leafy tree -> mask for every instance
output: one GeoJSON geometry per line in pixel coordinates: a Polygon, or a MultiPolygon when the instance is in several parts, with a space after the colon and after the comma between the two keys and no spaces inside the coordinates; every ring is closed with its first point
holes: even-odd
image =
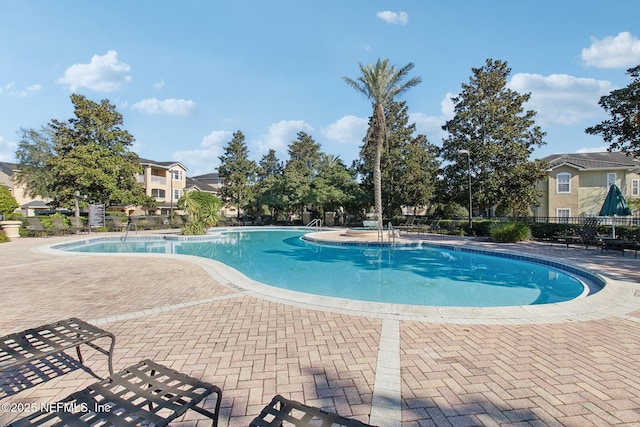
{"type": "Polygon", "coordinates": [[[201,235],[206,234],[208,228],[214,227],[218,223],[220,215],[220,210],[222,206],[222,201],[212,194],[198,191],[186,191],[178,201],[178,207],[186,211],[190,221],[183,227],[183,234],[196,235],[201,235]]]}
{"type": "Polygon", "coordinates": [[[1,185],[0,186],[0,216],[4,217],[14,212],[19,206],[16,200],[7,188],[1,185]]]}
{"type": "Polygon", "coordinates": [[[585,132],[592,135],[601,134],[605,142],[610,144],[609,151],[619,150],[635,156],[640,156],[640,65],[627,70],[627,74],[631,77],[632,81],[627,87],[615,90],[600,98],[599,105],[612,117],[595,126],[587,128],[585,132]]]}
{"type": "Polygon", "coordinates": [[[284,166],[278,159],[275,150],[270,149],[268,153],[263,156],[258,165],[257,181],[255,186],[256,202],[256,211],[261,212],[264,208],[268,209],[268,213],[274,218],[286,208],[283,197],[283,178],[284,166]]]}
{"type": "Polygon", "coordinates": [[[243,133],[239,130],[234,133],[232,138],[224,149],[224,154],[219,157],[221,164],[219,168],[219,173],[224,181],[224,185],[221,189],[220,194],[224,202],[238,207],[238,218],[240,218],[240,210],[246,211],[246,209],[252,205],[254,197],[252,186],[255,180],[257,170],[257,166],[254,161],[250,160],[248,156],[248,150],[243,133]]]}
{"type": "Polygon", "coordinates": [[[52,171],[48,166],[52,161],[54,155],[53,150],[52,129],[48,125],[39,130],[21,128],[19,132],[20,138],[16,155],[19,165],[16,175],[16,181],[24,186],[28,195],[33,198],[37,197],[48,198],[55,196],[51,193],[54,181],[52,171]]]}
{"type": "Polygon", "coordinates": [[[442,127],[450,135],[442,142],[441,157],[448,164],[444,167],[441,194],[448,198],[455,197],[457,202],[463,205],[468,194],[468,167],[466,155],[460,155],[459,150],[468,150],[471,157],[471,166],[473,205],[482,211],[496,205],[516,214],[523,214],[536,202],[539,195],[535,184],[545,178],[544,167],[540,161],[530,162],[529,157],[535,148],[544,145],[543,138],[545,134],[534,122],[536,112],[531,110],[525,111],[523,105],[530,99],[530,94],[521,94],[506,88],[507,78],[511,71],[506,62],[488,59],[483,67],[472,69],[473,74],[468,84],[463,84],[461,93],[452,99],[455,105],[455,116],[442,127]]]}
{"type": "Polygon", "coordinates": [[[387,134],[385,111],[396,97],[421,82],[421,78],[415,77],[403,82],[415,65],[410,63],[399,69],[394,66],[390,66],[388,59],[383,60],[379,59],[375,65],[367,65],[359,64],[362,75],[355,80],[347,77],[342,78],[346,83],[367,97],[372,103],[374,120],[370,124],[369,133],[375,137],[375,152],[373,168],[374,200],[374,210],[380,227],[381,226],[382,216],[382,193],[381,160],[385,138],[387,134]]]}
{"type": "Polygon", "coordinates": [[[402,203],[402,205],[416,207],[429,205],[434,197],[435,193],[437,178],[437,173],[439,168],[438,153],[438,148],[429,143],[425,135],[418,135],[417,137],[411,138],[403,148],[403,156],[404,162],[399,185],[402,203]]]}
{"type": "MultiPolygon", "coordinates": [[[[405,102],[392,102],[386,110],[387,134],[387,145],[381,156],[382,194],[382,201],[384,209],[384,215],[388,217],[400,211],[402,206],[421,206],[429,203],[434,193],[437,172],[439,165],[437,161],[437,148],[428,142],[426,136],[422,135],[414,136],[416,129],[415,124],[409,124],[408,109],[405,102]]],[[[370,137],[365,139],[361,154],[361,158],[357,165],[364,187],[370,189],[374,186],[371,171],[375,156],[375,139],[370,137]]],[[[371,117],[370,122],[375,121],[375,117],[371,117]]],[[[370,126],[375,127],[375,123],[370,126]]]]}
{"type": "Polygon", "coordinates": [[[337,212],[343,206],[353,203],[357,196],[357,191],[358,187],[353,175],[347,168],[338,156],[321,153],[320,160],[318,166],[318,174],[312,185],[312,191],[314,194],[314,201],[319,206],[321,215],[327,211],[337,212]]]}
{"type": "Polygon", "coordinates": [[[129,204],[144,205],[148,199],[141,184],[135,181],[135,174],[142,171],[138,156],[129,150],[134,140],[133,136],[121,128],[123,121],[122,116],[106,99],[97,104],[81,95],[73,94],[71,100],[74,106],[75,117],[64,122],[53,119],[41,132],[30,130],[22,130],[22,139],[17,155],[20,161],[20,181],[26,183],[31,193],[43,196],[53,196],[52,206],[70,206],[76,199],[76,193],[88,196],[86,201],[101,203],[107,206],[118,204],[129,204]]]}
{"type": "Polygon", "coordinates": [[[321,154],[320,147],[311,136],[304,132],[298,132],[297,139],[291,142],[288,149],[289,158],[286,163],[283,174],[284,182],[284,196],[289,209],[297,211],[302,211],[305,206],[309,204],[317,204],[316,194],[314,194],[312,185],[317,176],[321,154]]]}
{"type": "Polygon", "coordinates": [[[135,180],[135,174],[142,170],[137,154],[129,150],[135,140],[129,132],[121,128],[123,124],[123,117],[108,100],[103,100],[98,104],[81,95],[73,94],[71,98],[74,108],[75,117],[64,122],[53,119],[50,124],[53,134],[54,154],[49,165],[52,171],[54,180],[52,187],[57,205],[68,203],[74,199],[76,191],[88,197],[88,201],[101,203],[107,206],[118,204],[131,204],[142,205],[148,201],[141,184],[135,180]]]}

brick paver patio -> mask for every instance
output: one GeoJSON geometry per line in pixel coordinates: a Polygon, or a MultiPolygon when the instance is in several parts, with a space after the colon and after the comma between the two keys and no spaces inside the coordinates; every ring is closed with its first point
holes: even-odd
{"type": "MultiPolygon", "coordinates": [[[[245,292],[238,283],[220,283],[208,269],[185,258],[142,256],[55,255],[37,248],[78,237],[25,238],[0,246],[0,335],[68,317],[78,317],[100,325],[116,335],[115,370],[148,358],[219,386],[224,390],[220,426],[246,426],[276,394],[379,425],[425,426],[571,426],[640,425],[640,312],[639,259],[626,255],[535,243],[515,246],[520,251],[562,258],[615,280],[611,285],[629,290],[623,309],[598,308],[592,321],[580,315],[555,322],[481,321],[422,321],[418,319],[357,313],[287,303],[245,292]]],[[[26,414],[15,410],[19,404],[52,402],[94,382],[107,372],[105,358],[86,349],[85,368],[65,354],[0,377],[0,426],[26,414]]],[[[188,414],[178,425],[209,425],[197,415],[188,414]]],[[[452,244],[473,244],[469,241],[452,240],[452,244]]],[[[474,242],[485,247],[497,246],[486,242],[474,242]]]]}

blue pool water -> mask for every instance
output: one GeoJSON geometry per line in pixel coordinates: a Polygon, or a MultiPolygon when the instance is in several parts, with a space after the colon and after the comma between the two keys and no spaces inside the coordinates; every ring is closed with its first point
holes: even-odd
{"type": "Polygon", "coordinates": [[[489,307],[554,303],[573,299],[585,293],[585,284],[574,275],[549,266],[483,254],[429,247],[388,248],[372,246],[342,246],[320,245],[302,240],[303,231],[290,230],[266,231],[229,231],[214,239],[198,240],[131,239],[123,243],[118,240],[102,240],[69,246],[64,249],[78,252],[123,253],[127,252],[185,254],[214,259],[234,268],[250,278],[268,285],[301,292],[357,300],[416,305],[489,307]]]}

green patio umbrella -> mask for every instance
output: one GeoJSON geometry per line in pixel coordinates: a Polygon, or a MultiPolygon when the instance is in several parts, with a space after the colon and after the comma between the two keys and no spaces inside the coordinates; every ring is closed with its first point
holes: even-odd
{"type": "Polygon", "coordinates": [[[601,216],[605,216],[614,217],[612,223],[612,237],[615,237],[615,216],[628,216],[632,214],[622,193],[616,184],[612,184],[607,195],[599,214],[601,216]]]}

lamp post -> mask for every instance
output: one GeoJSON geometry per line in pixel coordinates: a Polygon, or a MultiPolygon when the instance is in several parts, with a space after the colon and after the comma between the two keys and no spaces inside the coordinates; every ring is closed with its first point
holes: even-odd
{"type": "Polygon", "coordinates": [[[472,198],[471,175],[471,170],[470,151],[466,149],[458,150],[458,154],[466,154],[468,161],[468,182],[469,202],[468,215],[469,213],[468,220],[468,235],[473,235],[472,212],[472,198]]]}
{"type": "Polygon", "coordinates": [[[174,197],[173,192],[173,178],[174,180],[173,170],[169,169],[170,181],[170,196],[169,200],[170,206],[169,223],[172,223],[173,219],[173,201],[174,197]]]}

